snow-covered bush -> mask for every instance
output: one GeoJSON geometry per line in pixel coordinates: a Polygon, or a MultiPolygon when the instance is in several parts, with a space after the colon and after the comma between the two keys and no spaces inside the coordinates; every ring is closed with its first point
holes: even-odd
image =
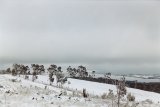
{"type": "Polygon", "coordinates": [[[67,91],[65,89],[63,92],[64,97],[65,96],[67,95],[67,91]]]}
{"type": "Polygon", "coordinates": [[[94,98],[100,98],[100,96],[96,95],[94,96],[92,97],[94,98]]]}
{"type": "Polygon", "coordinates": [[[69,82],[68,80],[68,84],[71,84],[70,80],[69,82]]]}
{"type": "Polygon", "coordinates": [[[17,82],[17,79],[11,79],[12,82],[17,82]]]}
{"type": "Polygon", "coordinates": [[[27,79],[28,81],[29,77],[28,75],[27,75],[25,75],[25,79],[27,79]]]}
{"type": "Polygon", "coordinates": [[[154,103],[153,102],[152,100],[148,99],[147,99],[144,101],[150,104],[154,103]]]}
{"type": "Polygon", "coordinates": [[[107,99],[107,93],[103,93],[101,96],[102,99],[107,99]]]}
{"type": "Polygon", "coordinates": [[[135,101],[135,96],[133,95],[130,94],[132,93],[128,93],[127,98],[128,101],[135,101]]]}
{"type": "Polygon", "coordinates": [[[83,89],[83,97],[85,98],[89,97],[89,95],[86,90],[87,89],[83,89]]]}
{"type": "MultiPolygon", "coordinates": [[[[138,107],[136,106],[140,107],[138,106],[140,104],[137,102],[127,102],[127,103],[122,106],[125,107],[138,107]]],[[[139,106],[141,107],[145,107],[146,106],[139,106]]]]}
{"type": "Polygon", "coordinates": [[[113,90],[109,89],[109,94],[108,92],[107,98],[112,99],[114,98],[114,95],[113,90]]]}
{"type": "Polygon", "coordinates": [[[72,94],[72,96],[75,97],[75,91],[73,89],[72,94]]]}

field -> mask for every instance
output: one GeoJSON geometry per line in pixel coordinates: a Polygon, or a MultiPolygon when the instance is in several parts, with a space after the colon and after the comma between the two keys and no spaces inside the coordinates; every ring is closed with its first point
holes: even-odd
{"type": "MultiPolygon", "coordinates": [[[[103,99],[101,97],[104,93],[108,93],[110,88],[116,96],[116,86],[107,84],[93,82],[68,78],[68,81],[64,84],[62,88],[59,88],[55,82],[54,82],[52,86],[49,85],[49,80],[47,75],[38,75],[38,79],[32,83],[30,75],[28,80],[24,80],[24,76],[13,76],[6,74],[4,75],[0,75],[0,107],[51,107],[49,106],[58,107],[113,107],[117,107],[116,101],[117,99],[116,98],[112,99],[109,98],[103,99]],[[82,89],[84,88],[86,89],[89,96],[88,98],[83,98],[82,95],[82,89]]],[[[125,95],[124,97],[121,101],[121,107],[152,107],[160,107],[160,94],[152,92],[144,91],[136,89],[128,88],[127,89],[127,93],[130,93],[135,96],[135,102],[128,102],[125,95]]]]}

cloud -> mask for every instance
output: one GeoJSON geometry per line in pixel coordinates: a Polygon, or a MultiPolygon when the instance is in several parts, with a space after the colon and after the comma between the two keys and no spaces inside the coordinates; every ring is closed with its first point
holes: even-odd
{"type": "Polygon", "coordinates": [[[144,63],[151,68],[160,69],[156,67],[160,60],[160,30],[160,6],[159,8],[160,3],[156,1],[120,1],[98,1],[94,0],[82,1],[77,0],[75,1],[67,1],[37,0],[31,1],[23,0],[25,1],[18,0],[14,1],[10,0],[2,0],[0,4],[0,57],[1,63],[7,62],[40,62],[77,63],[81,63],[94,65],[96,69],[100,69],[96,67],[101,67],[101,69],[108,69],[107,67],[98,65],[103,65],[108,64],[112,67],[115,67],[116,71],[121,67],[122,71],[137,69],[135,65],[139,64],[141,66],[141,70],[145,69],[144,63]]]}

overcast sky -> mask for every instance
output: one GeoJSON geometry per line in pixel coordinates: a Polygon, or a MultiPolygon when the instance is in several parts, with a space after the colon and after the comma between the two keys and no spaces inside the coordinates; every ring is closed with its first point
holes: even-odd
{"type": "Polygon", "coordinates": [[[0,63],[18,63],[23,62],[30,63],[34,62],[41,63],[71,63],[84,64],[89,67],[98,71],[120,72],[141,73],[160,73],[160,2],[157,0],[138,0],[134,1],[128,0],[88,0],[48,0],[0,0],[0,63]]]}

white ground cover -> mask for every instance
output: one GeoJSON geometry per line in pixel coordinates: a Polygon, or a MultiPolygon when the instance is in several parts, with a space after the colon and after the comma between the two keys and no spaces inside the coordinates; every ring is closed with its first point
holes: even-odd
{"type": "MultiPolygon", "coordinates": [[[[56,87],[56,83],[57,82],[53,83],[53,86],[49,86],[49,82],[48,77],[47,75],[39,75],[37,80],[34,82],[31,81],[31,75],[28,80],[23,79],[23,76],[19,77],[18,76],[14,77],[10,75],[0,75],[0,86],[2,86],[0,89],[0,107],[53,107],[104,107],[111,107],[111,100],[109,99],[101,99],[101,97],[100,97],[103,93],[108,93],[108,90],[111,89],[113,90],[114,94],[116,94],[116,86],[113,85],[100,83],[81,80],[79,80],[68,78],[68,80],[72,84],[68,84],[68,82],[62,86],[65,88],[72,90],[72,91],[67,91],[67,95],[63,95],[59,97],[58,96],[60,93],[64,91],[63,89],[59,88],[56,87]],[[82,93],[78,94],[81,95],[79,97],[75,96],[73,98],[73,93],[77,88],[78,92],[81,92],[84,87],[90,95],[95,96],[100,96],[96,98],[84,99],[81,94],[82,93]],[[11,79],[15,78],[18,80],[16,82],[12,82],[11,79]],[[10,91],[9,94],[5,92],[10,91]],[[45,89],[45,86],[47,86],[47,89],[45,89]]],[[[127,93],[131,92],[131,94],[135,96],[136,100],[136,103],[140,103],[136,106],[138,107],[160,107],[160,94],[157,93],[140,90],[137,89],[127,88],[127,93]],[[152,101],[153,103],[148,102],[150,101],[146,101],[144,100],[148,99],[152,101]]],[[[128,102],[122,101],[120,102],[124,104],[128,102]]]]}

